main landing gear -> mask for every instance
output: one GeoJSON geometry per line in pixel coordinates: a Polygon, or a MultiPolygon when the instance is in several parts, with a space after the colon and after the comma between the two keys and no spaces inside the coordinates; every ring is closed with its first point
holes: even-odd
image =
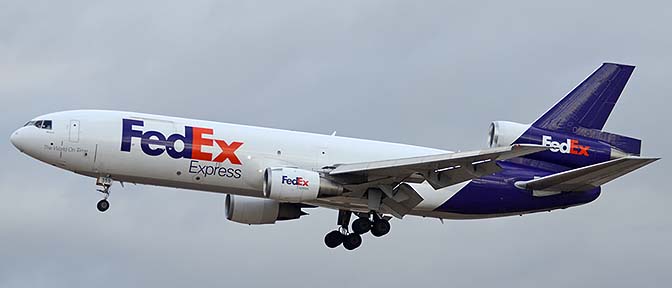
{"type": "Polygon", "coordinates": [[[358,218],[352,222],[351,231],[348,228],[352,213],[351,211],[339,210],[338,223],[340,229],[329,232],[324,239],[325,245],[330,248],[335,248],[342,244],[346,250],[353,250],[357,248],[361,245],[362,241],[361,235],[370,231],[373,236],[378,237],[384,236],[389,232],[391,227],[389,222],[387,219],[383,218],[375,212],[367,213],[357,213],[358,218]]]}
{"type": "Polygon", "coordinates": [[[110,189],[112,185],[113,181],[113,179],[109,177],[104,177],[102,176],[97,178],[96,185],[102,187],[99,189],[97,189],[97,191],[105,195],[104,198],[97,203],[97,208],[100,212],[104,212],[108,210],[110,206],[110,204],[107,199],[109,198],[110,194],[110,189]]]}

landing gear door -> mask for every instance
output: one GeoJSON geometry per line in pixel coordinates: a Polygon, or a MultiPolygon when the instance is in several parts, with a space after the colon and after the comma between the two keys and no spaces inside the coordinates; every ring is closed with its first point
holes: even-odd
{"type": "Polygon", "coordinates": [[[75,143],[79,142],[80,127],[80,123],[79,120],[72,120],[70,121],[69,132],[69,141],[75,143]]]}

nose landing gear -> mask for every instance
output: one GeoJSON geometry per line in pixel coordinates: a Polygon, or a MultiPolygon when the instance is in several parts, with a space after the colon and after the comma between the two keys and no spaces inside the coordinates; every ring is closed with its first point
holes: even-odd
{"type": "Polygon", "coordinates": [[[345,210],[339,210],[338,225],[340,225],[339,229],[329,232],[324,239],[325,245],[330,248],[335,248],[343,244],[343,247],[347,250],[353,250],[362,245],[362,239],[361,235],[370,231],[373,236],[377,237],[381,237],[390,232],[390,224],[388,219],[382,217],[375,212],[367,213],[358,213],[359,218],[352,222],[352,233],[348,228],[352,212],[345,210]]]}
{"type": "Polygon", "coordinates": [[[110,204],[108,203],[110,202],[105,199],[101,199],[97,204],[97,209],[101,212],[106,212],[104,211],[108,210],[110,204]]]}
{"type": "Polygon", "coordinates": [[[97,178],[96,185],[102,187],[99,189],[97,189],[97,191],[105,195],[104,198],[97,203],[97,208],[100,212],[104,212],[108,210],[110,206],[110,204],[107,199],[109,198],[110,194],[110,189],[113,183],[113,179],[109,177],[104,177],[102,176],[97,178]]]}

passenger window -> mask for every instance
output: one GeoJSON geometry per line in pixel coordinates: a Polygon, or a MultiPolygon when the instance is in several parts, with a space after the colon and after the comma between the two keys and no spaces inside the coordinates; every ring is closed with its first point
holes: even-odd
{"type": "Polygon", "coordinates": [[[50,120],[46,120],[44,121],[43,121],[42,125],[42,129],[44,129],[51,130],[52,128],[52,121],[50,120]]]}
{"type": "Polygon", "coordinates": [[[34,125],[38,128],[41,128],[42,124],[42,121],[36,121],[34,125]]]}

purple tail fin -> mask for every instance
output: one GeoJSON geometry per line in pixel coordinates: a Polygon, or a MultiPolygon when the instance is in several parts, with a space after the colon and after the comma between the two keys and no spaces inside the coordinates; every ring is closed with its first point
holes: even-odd
{"type": "Polygon", "coordinates": [[[583,128],[601,130],[605,123],[618,99],[635,67],[626,65],[607,63],[604,64],[553,107],[533,123],[533,126],[547,130],[562,132],[572,132],[579,127],[583,128]]]}
{"type": "Polygon", "coordinates": [[[618,99],[635,67],[627,65],[609,63],[605,63],[537,120],[531,126],[549,131],[554,131],[566,134],[574,134],[602,141],[626,153],[639,155],[640,151],[641,141],[637,139],[601,131],[605,124],[618,99]]]}

